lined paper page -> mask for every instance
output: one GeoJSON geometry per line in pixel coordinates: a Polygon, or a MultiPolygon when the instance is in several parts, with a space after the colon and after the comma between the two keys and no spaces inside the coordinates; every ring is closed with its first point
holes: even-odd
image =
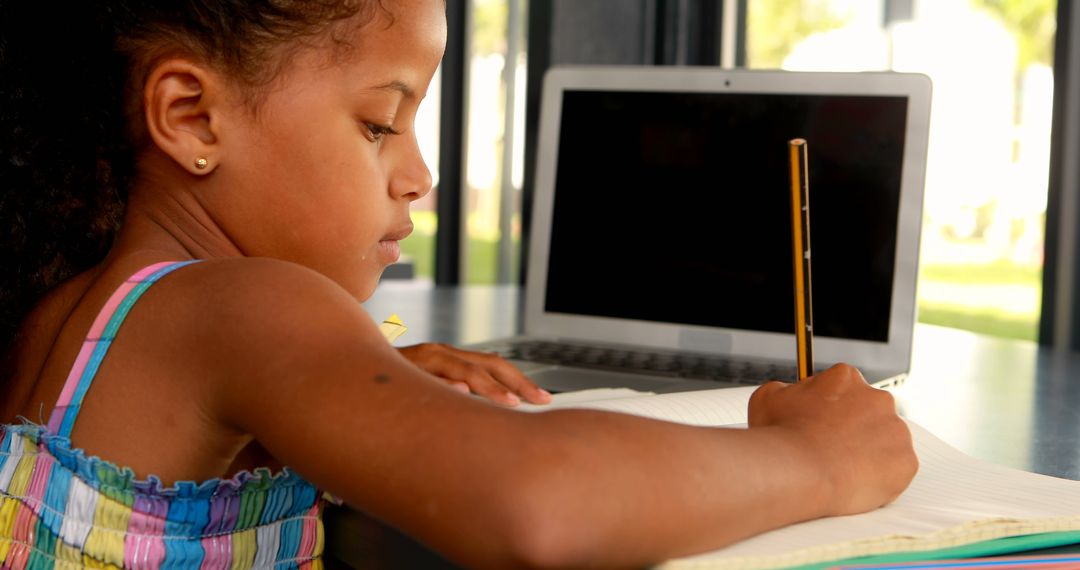
{"type": "Polygon", "coordinates": [[[826,518],[790,526],[754,537],[718,551],[667,563],[664,568],[768,568],[810,564],[854,557],[900,552],[934,550],[1016,535],[1073,530],[1080,530],[1080,482],[1055,478],[1011,469],[977,460],[954,449],[919,426],[910,423],[920,461],[920,470],[907,491],[891,505],[862,515],[826,518]]]}
{"type": "Polygon", "coordinates": [[[656,395],[652,392],[639,391],[628,388],[596,388],[584,390],[557,393],[552,396],[552,400],[549,404],[541,405],[531,404],[524,402],[514,409],[521,411],[543,411],[549,409],[579,407],[590,402],[599,401],[615,400],[656,395]]]}
{"type": "Polygon", "coordinates": [[[748,401],[756,386],[741,387],[652,395],[624,389],[602,390],[590,390],[558,394],[553,397],[553,402],[545,406],[522,405],[517,408],[523,411],[541,411],[547,409],[558,409],[575,408],[613,411],[693,425],[714,426],[746,423],[748,401]]]}

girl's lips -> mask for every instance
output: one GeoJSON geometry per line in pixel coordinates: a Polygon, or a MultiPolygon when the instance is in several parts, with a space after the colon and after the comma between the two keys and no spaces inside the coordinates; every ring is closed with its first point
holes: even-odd
{"type": "Polygon", "coordinates": [[[413,224],[409,220],[405,225],[399,226],[399,228],[385,235],[378,243],[378,249],[383,262],[388,265],[397,261],[400,257],[400,246],[399,241],[405,238],[413,232],[413,224]]]}
{"type": "Polygon", "coordinates": [[[400,245],[398,241],[394,239],[386,239],[379,242],[378,245],[380,256],[384,258],[384,261],[388,264],[396,262],[400,257],[400,245]]]}
{"type": "Polygon", "coordinates": [[[410,222],[396,230],[385,235],[382,239],[382,241],[399,241],[405,238],[412,233],[414,225],[410,222]]]}

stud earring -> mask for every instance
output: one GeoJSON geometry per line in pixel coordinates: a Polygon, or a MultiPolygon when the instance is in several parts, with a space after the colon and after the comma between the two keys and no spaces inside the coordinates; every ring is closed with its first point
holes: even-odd
{"type": "Polygon", "coordinates": [[[194,164],[196,168],[201,170],[207,168],[208,164],[208,160],[204,157],[199,157],[195,159],[194,164]]]}

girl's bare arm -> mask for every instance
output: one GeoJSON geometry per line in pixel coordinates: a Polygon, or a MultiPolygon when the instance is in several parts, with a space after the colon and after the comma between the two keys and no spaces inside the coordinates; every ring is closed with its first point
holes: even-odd
{"type": "Polygon", "coordinates": [[[516,412],[462,394],[413,366],[390,347],[355,300],[323,277],[292,265],[269,262],[249,266],[227,279],[236,286],[218,289],[209,302],[229,306],[214,313],[229,316],[215,326],[207,358],[214,361],[220,417],[256,437],[271,453],[316,484],[343,497],[350,504],[410,534],[454,560],[470,565],[585,566],[635,566],[717,547],[771,528],[826,515],[868,510],[890,501],[904,489],[917,468],[906,428],[896,416],[890,396],[868,387],[851,368],[837,368],[801,386],[769,385],[754,396],[750,430],[696,428],[616,414],[588,411],[516,412]]]}

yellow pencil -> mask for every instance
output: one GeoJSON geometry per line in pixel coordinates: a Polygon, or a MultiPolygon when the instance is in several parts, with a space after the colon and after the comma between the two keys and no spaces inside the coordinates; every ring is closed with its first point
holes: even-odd
{"type": "Polygon", "coordinates": [[[809,193],[807,155],[807,143],[805,139],[798,138],[789,140],[791,192],[791,210],[795,304],[795,324],[797,372],[799,382],[814,374],[812,349],[813,344],[811,277],[811,260],[809,210],[809,193]]]}

